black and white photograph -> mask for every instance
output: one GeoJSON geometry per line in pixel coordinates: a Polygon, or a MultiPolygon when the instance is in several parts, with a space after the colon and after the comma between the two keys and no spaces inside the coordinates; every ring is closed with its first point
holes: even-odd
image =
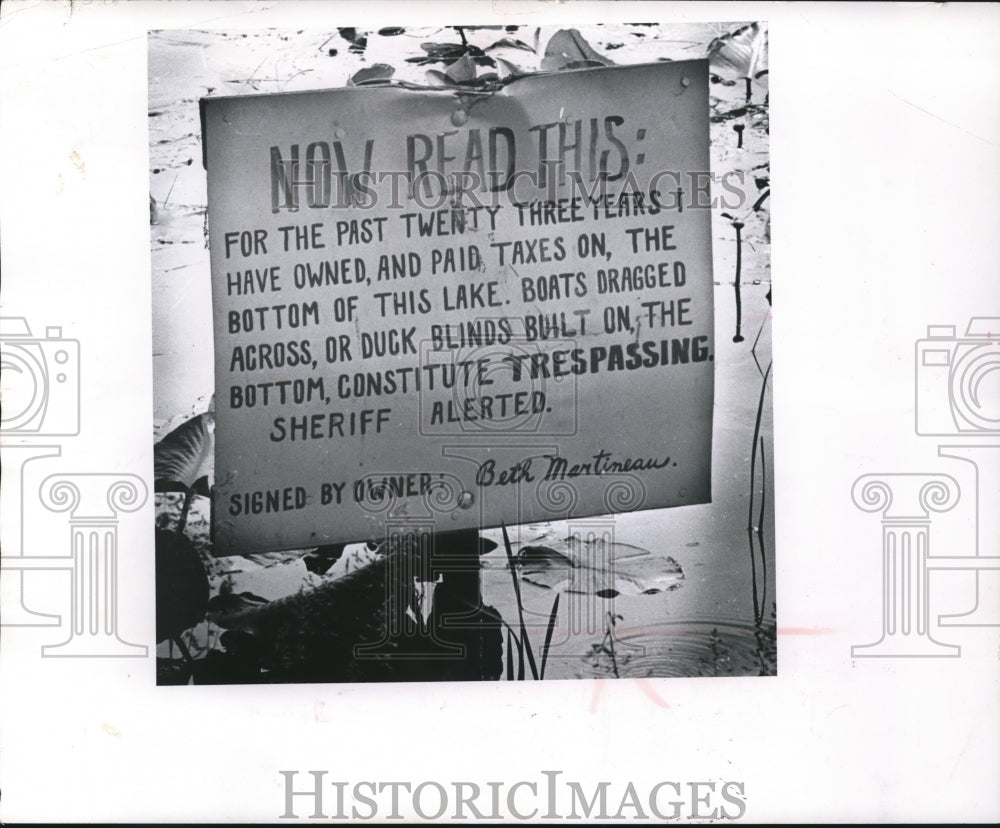
{"type": "Polygon", "coordinates": [[[1000,8],[997,4],[472,0],[2,0],[0,11],[0,821],[5,824],[406,823],[998,823],[1000,769],[1000,292],[1000,8]]]}
{"type": "Polygon", "coordinates": [[[772,676],[776,673],[767,26],[758,21],[680,25],[340,27],[317,31],[153,31],[149,37],[149,116],[156,522],[158,680],[161,684],[580,679],[682,676],[772,676]]]}

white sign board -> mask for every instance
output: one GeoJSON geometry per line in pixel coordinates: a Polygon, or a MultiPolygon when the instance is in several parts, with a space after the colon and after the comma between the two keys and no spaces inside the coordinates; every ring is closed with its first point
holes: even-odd
{"type": "Polygon", "coordinates": [[[443,531],[709,502],[713,395],[713,322],[710,220],[707,61],[688,61],[543,74],[517,80],[498,89],[359,87],[317,92],[204,99],[203,122],[207,169],[216,356],[216,546],[244,551],[289,548],[382,536],[388,521],[410,521],[443,531]]]}

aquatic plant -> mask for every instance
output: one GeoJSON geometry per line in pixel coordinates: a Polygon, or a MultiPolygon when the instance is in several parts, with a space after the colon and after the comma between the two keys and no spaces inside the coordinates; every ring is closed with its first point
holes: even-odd
{"type": "Polygon", "coordinates": [[[552,635],[558,616],[559,594],[556,595],[550,614],[543,645],[541,670],[537,668],[529,637],[524,622],[524,611],[519,576],[506,525],[502,529],[505,551],[511,576],[517,605],[520,634],[516,634],[507,624],[507,679],[513,681],[513,668],[511,647],[512,643],[517,647],[518,661],[517,680],[523,680],[525,676],[524,672],[525,656],[533,679],[539,680],[544,678],[544,672],[550,649],[552,635]]]}

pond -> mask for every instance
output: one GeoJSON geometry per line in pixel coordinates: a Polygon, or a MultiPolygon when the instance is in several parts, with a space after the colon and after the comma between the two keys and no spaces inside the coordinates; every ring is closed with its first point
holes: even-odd
{"type": "MultiPolygon", "coordinates": [[[[536,662],[546,653],[545,679],[663,676],[769,675],[777,672],[772,422],[771,411],[771,299],[766,74],[748,86],[727,66],[713,63],[711,145],[713,172],[740,175],[742,203],[712,209],[715,322],[715,392],[711,504],[508,527],[517,580],[516,589],[501,530],[493,528],[481,534],[497,545],[480,558],[483,605],[495,609],[514,634],[528,640],[536,662]]],[[[364,50],[344,34],[167,32],[150,35],[151,230],[154,343],[155,439],[206,408],[213,390],[211,300],[206,239],[207,227],[197,99],[205,95],[341,86],[351,74],[383,64],[399,68],[395,77],[418,78],[448,63],[407,64],[408,56],[436,54],[419,44],[458,38],[453,30],[369,36],[364,50]]],[[[379,557],[363,545],[350,546],[325,573],[309,571],[303,550],[222,559],[211,556],[206,499],[190,500],[185,532],[207,564],[212,595],[248,593],[268,601],[311,594],[379,557]]],[[[740,24],[677,27],[600,27],[584,33],[593,49],[619,63],[703,57],[712,39],[741,28],[740,24]]],[[[553,31],[463,32],[469,43],[496,42],[503,36],[522,45],[503,48],[529,70],[553,31]]],[[[203,621],[184,638],[195,657],[225,649],[220,626],[203,621]]],[[[159,495],[158,523],[176,526],[183,497],[159,495]]],[[[514,676],[518,648],[504,644],[502,676],[514,676]]],[[[630,411],[613,428],[641,428],[642,411],[630,411]]],[[[165,641],[158,654],[172,665],[176,651],[165,641]]],[[[425,605],[436,587],[426,584],[425,605]]]]}

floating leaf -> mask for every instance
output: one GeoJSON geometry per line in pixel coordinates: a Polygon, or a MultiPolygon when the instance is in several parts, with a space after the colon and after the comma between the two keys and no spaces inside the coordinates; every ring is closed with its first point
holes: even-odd
{"type": "Polygon", "coordinates": [[[261,567],[266,568],[281,565],[304,558],[306,554],[304,550],[288,550],[284,551],[276,551],[244,554],[243,558],[261,567]]]}
{"type": "Polygon", "coordinates": [[[562,70],[569,70],[591,68],[597,68],[608,65],[601,61],[590,59],[573,61],[561,67],[562,70]]]}
{"type": "Polygon", "coordinates": [[[504,78],[514,75],[522,74],[524,70],[511,62],[500,58],[495,58],[499,77],[504,78]]]}
{"type": "Polygon", "coordinates": [[[350,42],[351,44],[349,51],[357,53],[362,53],[366,49],[367,43],[367,38],[364,33],[359,33],[354,27],[338,28],[338,32],[342,38],[350,42]]]}
{"type": "Polygon", "coordinates": [[[186,421],[168,434],[154,446],[154,487],[156,492],[193,490],[197,494],[208,496],[214,483],[214,418],[211,412],[205,412],[186,421]]]}
{"type": "Polygon", "coordinates": [[[449,64],[465,56],[470,56],[477,65],[488,66],[495,66],[494,59],[484,54],[482,50],[472,45],[466,46],[459,44],[423,44],[425,51],[428,46],[435,46],[426,56],[409,57],[405,59],[407,63],[414,63],[420,65],[424,65],[436,63],[449,64]]]}
{"type": "Polygon", "coordinates": [[[767,71],[768,58],[767,51],[767,32],[756,22],[712,40],[708,47],[708,57],[713,68],[725,69],[735,72],[738,76],[746,78],[757,78],[767,71]]]}
{"type": "Polygon", "coordinates": [[[339,543],[319,547],[314,551],[305,555],[302,559],[308,571],[318,575],[323,575],[341,558],[347,544],[339,543]]]}
{"type": "Polygon", "coordinates": [[[489,51],[498,48],[511,48],[533,52],[534,52],[534,48],[520,40],[508,38],[505,37],[495,42],[486,48],[485,51],[489,51]]]}
{"type": "Polygon", "coordinates": [[[735,86],[737,82],[736,80],[728,80],[723,78],[713,73],[710,77],[710,82],[713,84],[719,84],[730,87],[735,86]]]}
{"type": "Polygon", "coordinates": [[[425,71],[425,78],[430,85],[437,86],[456,86],[455,82],[444,73],[438,70],[430,69],[425,71]]]}
{"type": "Polygon", "coordinates": [[[477,47],[465,44],[425,42],[420,45],[427,54],[426,58],[419,58],[415,60],[428,59],[450,62],[458,59],[465,55],[480,56],[484,54],[482,50],[477,47]]]}
{"type": "Polygon", "coordinates": [[[749,105],[734,108],[734,109],[711,115],[710,119],[712,123],[717,123],[724,122],[738,118],[743,118],[749,114],[752,117],[767,110],[758,104],[747,104],[749,105]]]}
{"type": "Polygon", "coordinates": [[[397,36],[405,33],[405,29],[401,27],[386,27],[378,30],[379,36],[388,37],[397,36]]]}
{"type": "Polygon", "coordinates": [[[476,76],[476,65],[473,59],[468,55],[464,55],[453,63],[449,65],[445,71],[445,75],[454,82],[460,84],[475,80],[476,76]]]}
{"type": "Polygon", "coordinates": [[[388,81],[393,75],[395,71],[394,67],[387,64],[377,63],[370,66],[363,68],[349,78],[348,85],[356,86],[360,85],[384,82],[388,81]]]}
{"type": "Polygon", "coordinates": [[[432,57],[452,57],[457,58],[466,52],[467,46],[462,44],[427,42],[423,42],[420,47],[432,57]]]}
{"type": "Polygon", "coordinates": [[[516,565],[525,581],[537,586],[562,592],[593,595],[604,598],[612,598],[621,595],[651,595],[680,588],[684,577],[680,565],[670,556],[655,555],[641,548],[621,543],[609,543],[599,538],[584,540],[574,535],[548,546],[532,545],[522,547],[515,557],[516,565]]]}
{"type": "Polygon", "coordinates": [[[547,71],[579,67],[581,63],[588,65],[614,65],[612,61],[596,52],[577,29],[564,29],[556,32],[550,39],[547,45],[541,63],[542,70],[547,71]]]}

